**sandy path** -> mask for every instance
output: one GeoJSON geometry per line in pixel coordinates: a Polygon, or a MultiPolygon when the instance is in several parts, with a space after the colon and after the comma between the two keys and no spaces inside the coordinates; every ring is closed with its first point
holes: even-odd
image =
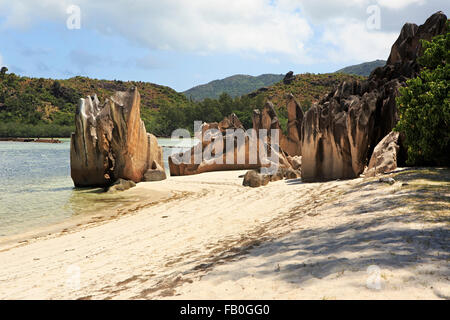
{"type": "Polygon", "coordinates": [[[449,296],[448,242],[449,231],[446,222],[426,221],[423,217],[403,212],[402,208],[385,207],[386,200],[412,191],[391,192],[399,185],[387,186],[375,182],[365,183],[361,179],[323,183],[303,184],[296,180],[271,183],[266,187],[254,189],[242,187],[241,171],[207,173],[195,176],[171,178],[162,182],[139,184],[138,188],[172,193],[172,199],[157,202],[138,211],[129,213],[118,218],[79,228],[69,233],[37,240],[16,248],[0,247],[0,298],[100,299],[109,298],[288,298],[386,298],[393,297],[416,298],[444,298],[449,296]],[[379,265],[382,290],[366,288],[368,265],[379,265]]]}

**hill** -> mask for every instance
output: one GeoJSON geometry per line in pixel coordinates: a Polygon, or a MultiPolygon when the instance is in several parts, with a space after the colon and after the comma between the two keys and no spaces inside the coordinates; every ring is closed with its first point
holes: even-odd
{"type": "Polygon", "coordinates": [[[126,82],[115,80],[100,80],[83,77],[78,77],[62,80],[54,80],[50,79],[21,77],[13,74],[2,74],[0,78],[0,136],[69,136],[73,128],[74,115],[79,99],[88,95],[97,94],[101,102],[118,90],[125,90],[132,86],[136,86],[141,94],[141,117],[149,129],[155,125],[155,115],[161,107],[168,104],[177,106],[189,103],[185,96],[168,87],[158,85],[150,83],[130,81],[126,82]]]}
{"type": "Polygon", "coordinates": [[[287,121],[286,96],[290,93],[292,93],[304,110],[308,110],[312,103],[317,102],[323,95],[327,94],[336,86],[341,82],[364,77],[344,74],[334,74],[307,74],[291,75],[287,74],[288,81],[280,81],[271,86],[261,88],[243,96],[233,98],[224,92],[218,99],[211,99],[207,98],[202,101],[188,106],[181,112],[172,108],[161,122],[172,123],[177,120],[180,127],[192,127],[192,121],[196,120],[200,120],[208,122],[216,122],[222,120],[224,116],[234,113],[238,116],[245,128],[251,128],[252,124],[253,109],[262,109],[267,100],[271,100],[275,105],[282,130],[287,131],[287,121]]]}
{"type": "Polygon", "coordinates": [[[386,61],[382,60],[374,60],[376,61],[361,63],[361,64],[349,66],[339,70],[335,72],[338,73],[342,73],[356,75],[362,76],[366,76],[368,77],[372,71],[378,67],[383,67],[386,63],[386,61]]]}
{"type": "Polygon", "coordinates": [[[363,77],[341,73],[317,74],[306,73],[302,74],[294,75],[290,81],[281,81],[267,88],[261,88],[247,95],[254,99],[265,100],[270,99],[277,108],[283,108],[286,103],[286,95],[292,93],[305,110],[309,109],[312,103],[318,102],[322,95],[326,94],[341,82],[363,77]]]}
{"type": "Polygon", "coordinates": [[[197,86],[183,92],[188,98],[191,98],[196,101],[200,101],[206,98],[216,99],[223,93],[228,93],[232,98],[249,93],[259,88],[269,86],[283,79],[284,75],[270,74],[264,74],[259,76],[241,75],[235,75],[219,80],[215,80],[205,84],[197,86]]]}
{"type": "Polygon", "coordinates": [[[287,118],[285,97],[288,93],[292,93],[306,110],[323,95],[327,93],[335,86],[343,81],[353,79],[358,76],[343,74],[311,74],[291,75],[288,81],[280,81],[270,86],[263,87],[250,93],[233,98],[228,93],[223,93],[216,99],[206,98],[200,102],[191,101],[184,95],[168,87],[150,83],[130,81],[126,82],[114,80],[100,80],[83,77],[77,77],[61,80],[21,77],[14,74],[1,74],[0,79],[0,137],[68,137],[74,130],[74,115],[79,98],[96,93],[101,101],[112,95],[114,91],[123,90],[136,85],[141,95],[141,116],[148,131],[160,136],[170,136],[173,130],[180,128],[185,128],[192,131],[194,121],[199,120],[209,122],[219,121],[233,112],[237,114],[246,128],[251,128],[253,110],[262,108],[266,100],[270,99],[275,105],[279,111],[280,124],[285,129],[287,118]]]}

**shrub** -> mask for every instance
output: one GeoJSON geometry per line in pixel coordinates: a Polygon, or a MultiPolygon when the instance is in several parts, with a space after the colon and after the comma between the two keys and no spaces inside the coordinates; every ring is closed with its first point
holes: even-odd
{"type": "Polygon", "coordinates": [[[400,118],[395,130],[405,134],[408,157],[407,163],[411,165],[443,165],[448,166],[450,162],[450,97],[448,89],[450,78],[450,69],[448,62],[450,51],[450,25],[447,23],[447,33],[433,38],[432,41],[422,41],[424,52],[418,61],[422,68],[418,77],[407,81],[407,87],[400,88],[400,96],[396,99],[400,118]]]}

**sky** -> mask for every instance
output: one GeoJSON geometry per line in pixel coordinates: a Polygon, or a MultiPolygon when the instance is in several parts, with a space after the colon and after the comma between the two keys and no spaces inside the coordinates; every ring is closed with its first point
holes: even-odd
{"type": "Polygon", "coordinates": [[[448,0],[223,0],[37,0],[0,0],[0,65],[7,66],[10,72],[25,76],[62,79],[79,75],[100,79],[145,81],[169,86],[178,91],[183,91],[197,85],[236,74],[260,75],[266,73],[284,74],[291,70],[295,73],[321,73],[332,72],[349,65],[380,59],[387,59],[391,47],[405,22],[421,24],[433,13],[441,11],[448,15],[450,4],[448,0]]]}

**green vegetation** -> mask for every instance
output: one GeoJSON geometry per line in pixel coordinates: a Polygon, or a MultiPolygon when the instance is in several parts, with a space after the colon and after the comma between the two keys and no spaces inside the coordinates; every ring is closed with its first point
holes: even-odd
{"type": "Polygon", "coordinates": [[[449,92],[450,74],[450,69],[448,62],[450,55],[450,25],[448,23],[448,34],[438,36],[429,41],[422,41],[424,52],[417,62],[423,67],[418,77],[407,81],[407,87],[400,89],[400,96],[396,99],[400,118],[395,130],[405,133],[408,156],[407,163],[413,165],[450,165],[450,96],[449,92]]]}
{"type": "Polygon", "coordinates": [[[339,70],[335,72],[338,73],[342,73],[356,75],[362,76],[366,76],[368,77],[373,70],[386,64],[386,61],[382,60],[375,60],[375,61],[363,63],[356,65],[349,66],[339,70]]]}
{"type": "Polygon", "coordinates": [[[53,138],[58,138],[69,137],[71,133],[75,129],[73,125],[67,125],[45,124],[41,123],[36,125],[29,124],[7,123],[0,123],[0,137],[23,137],[44,138],[48,137],[53,138]]]}
{"type": "Polygon", "coordinates": [[[68,137],[74,130],[74,115],[79,98],[96,93],[101,101],[112,95],[116,90],[125,90],[133,86],[137,87],[141,95],[142,118],[150,132],[156,126],[155,117],[159,108],[167,106],[181,106],[189,103],[185,96],[168,87],[142,82],[131,82],[100,80],[83,77],[76,77],[64,80],[38,79],[18,76],[14,74],[7,74],[7,68],[3,67],[0,71],[0,136],[19,137],[35,137],[39,136],[56,137],[68,137]]]}
{"type": "Polygon", "coordinates": [[[220,122],[224,117],[234,113],[239,117],[245,128],[252,128],[252,115],[254,109],[262,109],[264,101],[261,98],[257,99],[251,98],[247,96],[232,98],[224,92],[218,99],[206,99],[201,102],[195,103],[191,102],[181,107],[171,106],[165,106],[159,109],[159,113],[156,118],[159,126],[153,132],[157,134],[166,136],[170,135],[173,130],[179,128],[185,128],[193,133],[193,122],[197,120],[208,122],[220,122]]]}
{"type": "Polygon", "coordinates": [[[232,113],[236,114],[246,128],[252,128],[252,117],[254,109],[262,109],[266,101],[270,99],[274,104],[277,110],[277,114],[283,131],[287,132],[287,119],[286,98],[287,94],[292,93],[301,104],[305,112],[313,103],[318,101],[321,96],[328,93],[331,89],[342,81],[347,81],[363,78],[354,76],[342,74],[302,74],[296,75],[294,80],[289,84],[285,84],[281,81],[263,91],[258,90],[252,93],[238,97],[233,98],[226,93],[222,93],[218,99],[211,99],[207,98],[200,102],[195,102],[191,101],[181,107],[169,106],[165,106],[161,108],[157,118],[158,127],[153,127],[153,132],[160,135],[170,135],[173,129],[180,128],[186,128],[192,132],[193,128],[193,121],[198,120],[209,122],[217,122],[232,113]]]}
{"type": "Polygon", "coordinates": [[[286,95],[292,93],[300,103],[304,111],[310,108],[311,104],[319,101],[322,96],[329,93],[329,91],[343,81],[351,81],[357,79],[364,79],[364,77],[345,74],[334,73],[328,74],[318,74],[306,73],[296,75],[294,80],[290,84],[286,84],[281,81],[271,86],[265,91],[251,93],[250,96],[264,100],[270,99],[278,109],[284,108],[286,104],[286,95]]]}
{"type": "Polygon", "coordinates": [[[208,122],[217,122],[232,113],[236,114],[246,128],[251,128],[253,110],[262,108],[269,98],[276,106],[281,126],[285,131],[287,124],[286,95],[291,92],[306,110],[323,95],[327,93],[336,85],[342,81],[355,79],[359,77],[341,74],[310,74],[296,75],[294,80],[289,84],[285,84],[281,81],[263,91],[258,90],[248,95],[233,97],[226,93],[221,94],[217,99],[207,98],[200,102],[195,102],[170,88],[149,83],[99,80],[82,77],[76,77],[64,80],[40,79],[21,77],[14,74],[7,74],[7,68],[0,71],[0,137],[68,137],[74,130],[74,115],[79,98],[96,93],[102,102],[116,91],[122,91],[132,86],[136,86],[141,94],[141,117],[146,125],[147,131],[159,136],[169,136],[175,128],[185,128],[193,132],[193,121],[198,120],[208,122]]]}
{"type": "Polygon", "coordinates": [[[222,93],[226,93],[233,98],[247,94],[262,87],[270,86],[283,79],[284,75],[270,74],[264,74],[256,77],[248,75],[236,75],[219,80],[212,81],[206,84],[197,86],[183,92],[187,97],[197,101],[201,101],[207,98],[214,99],[218,99],[222,93]]]}

